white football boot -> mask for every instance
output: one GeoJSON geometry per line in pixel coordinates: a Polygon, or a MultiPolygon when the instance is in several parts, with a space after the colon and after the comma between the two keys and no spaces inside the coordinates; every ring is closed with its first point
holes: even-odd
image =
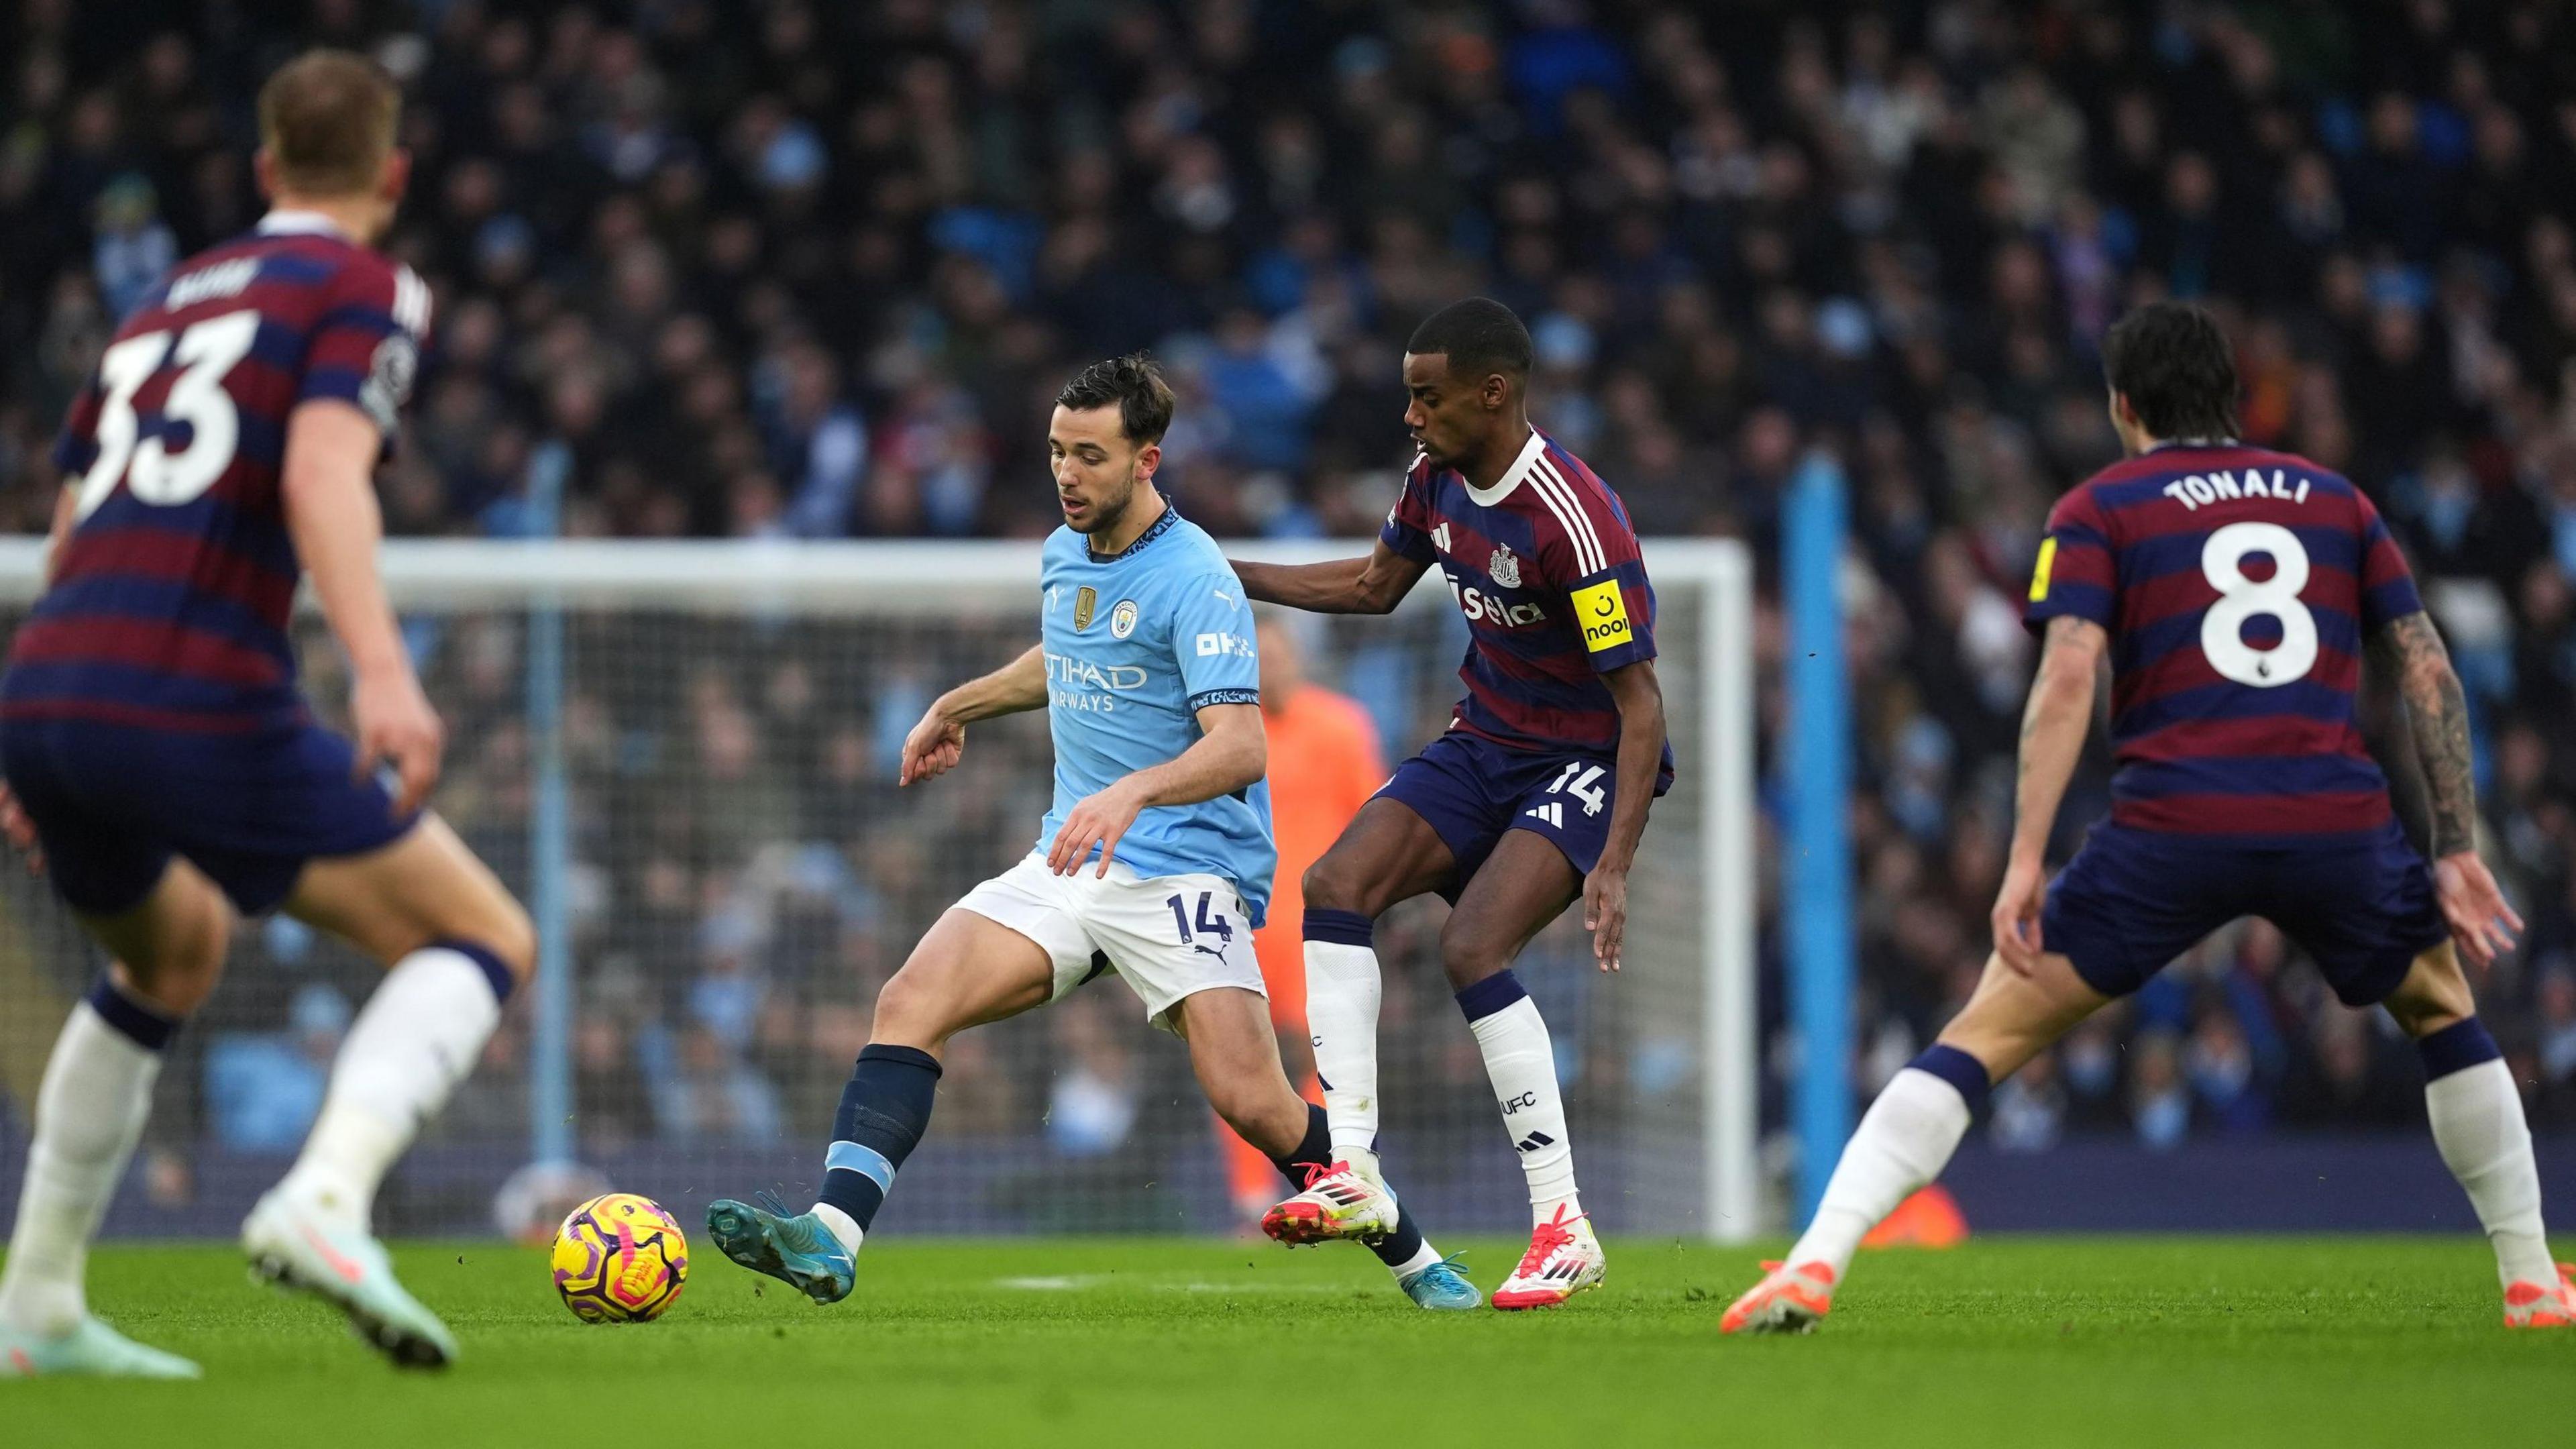
{"type": "Polygon", "coordinates": [[[0,1325],[0,1379],[70,1376],[166,1379],[197,1379],[203,1372],[194,1362],[127,1339],[98,1318],[84,1314],[75,1327],[61,1334],[37,1334],[0,1325]]]}
{"type": "Polygon", "coordinates": [[[1262,1230],[1274,1240],[1291,1246],[1341,1240],[1375,1243],[1396,1231],[1400,1210],[1395,1197],[1384,1185],[1346,1160],[1337,1160],[1328,1167],[1309,1167],[1306,1189],[1272,1207],[1262,1220],[1262,1230]]]}
{"type": "Polygon", "coordinates": [[[457,1356],[457,1344],[446,1326],[407,1292],[393,1274],[388,1256],[362,1219],[326,1207],[283,1184],[264,1196],[244,1223],[241,1240],[255,1281],[319,1297],[344,1312],[354,1333],[400,1367],[433,1369],[448,1366],[457,1356]]]}
{"type": "Polygon", "coordinates": [[[1561,1305],[1575,1294],[1601,1284],[1606,1274],[1606,1257],[1586,1215],[1569,1215],[1567,1207],[1560,1206],[1552,1219],[1534,1227],[1530,1246],[1516,1268],[1492,1296],[1493,1308],[1511,1311],[1561,1305]]]}

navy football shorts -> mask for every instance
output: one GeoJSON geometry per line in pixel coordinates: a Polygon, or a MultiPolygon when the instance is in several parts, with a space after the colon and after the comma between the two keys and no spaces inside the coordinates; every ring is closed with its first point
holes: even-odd
{"type": "Polygon", "coordinates": [[[1615,764],[1590,754],[1522,751],[1506,747],[1460,730],[1452,730],[1403,763],[1376,795],[1404,804],[1428,822],[1456,859],[1456,872],[1439,894],[1453,903],[1508,830],[1528,830],[1555,845],[1580,876],[1590,873],[1604,849],[1615,797],[1615,764]]]}
{"type": "Polygon", "coordinates": [[[2342,1002],[2355,1007],[2379,1003],[2404,979],[2413,958],[2450,934],[2435,901],[2429,868],[2393,819],[2377,830],[2321,846],[2233,845],[2223,837],[2174,835],[2103,823],[2092,827],[2083,846],[2049,887],[2042,917],[2043,947],[2069,957],[2077,973],[2096,990],[2113,997],[2129,994],[2211,932],[2240,916],[2264,916],[2307,951],[2342,1002]]]}
{"type": "Polygon", "coordinates": [[[36,827],[56,889],[76,912],[114,915],[139,904],[158,882],[174,853],[196,864],[247,915],[272,910],[288,896],[309,859],[366,853],[395,841],[409,830],[414,818],[395,814],[392,795],[378,779],[353,779],[354,751],[347,739],[307,721],[238,732],[187,732],[107,724],[77,718],[0,722],[0,771],[36,827]]]}

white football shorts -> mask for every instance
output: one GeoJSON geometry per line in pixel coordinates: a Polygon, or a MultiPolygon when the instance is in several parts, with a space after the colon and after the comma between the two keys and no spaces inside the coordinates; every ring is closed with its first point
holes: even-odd
{"type": "Polygon", "coordinates": [[[1214,988],[1237,987],[1267,996],[1254,956],[1251,924],[1235,885],[1212,874],[1143,877],[1113,859],[1105,877],[1097,875],[1097,861],[1086,862],[1070,877],[1052,873],[1043,850],[1035,850],[1010,870],[973,888],[956,905],[1028,937],[1047,951],[1053,966],[1053,1001],[1098,975],[1114,970],[1143,1001],[1150,1024],[1178,1034],[1177,1007],[1187,996],[1214,988]]]}

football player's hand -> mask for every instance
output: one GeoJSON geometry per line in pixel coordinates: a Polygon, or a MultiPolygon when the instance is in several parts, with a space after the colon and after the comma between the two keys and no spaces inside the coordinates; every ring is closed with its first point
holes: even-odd
{"type": "Polygon", "coordinates": [[[1620,967],[1627,912],[1626,869],[1597,864],[1584,880],[1584,928],[1593,932],[1597,968],[1604,972],[1616,972],[1620,967]]]}
{"type": "Polygon", "coordinates": [[[2524,923],[2505,900],[2493,876],[2473,849],[2444,856],[2435,862],[2433,872],[2437,902],[2461,954],[2480,971],[2490,967],[2498,955],[2511,949],[2524,923]]]}
{"type": "Polygon", "coordinates": [[[1087,859],[1095,844],[1101,848],[1096,877],[1105,877],[1118,843],[1143,809],[1142,795],[1123,779],[1080,801],[1068,814],[1049,850],[1049,867],[1057,875],[1073,875],[1087,859]]]}
{"type": "Polygon", "coordinates": [[[31,819],[4,782],[0,782],[0,831],[25,858],[30,874],[42,874],[44,860],[40,842],[31,819]]]}
{"type": "Polygon", "coordinates": [[[2043,948],[2041,917],[2045,894],[2045,871],[2039,860],[2016,860],[2009,866],[1991,915],[1995,952],[2008,968],[2025,978],[2033,975],[2043,948]]]}
{"type": "Polygon", "coordinates": [[[359,675],[353,690],[351,709],[357,748],[354,778],[367,779],[380,763],[391,762],[397,771],[396,813],[408,815],[423,805],[439,779],[444,745],[444,727],[422,690],[416,675],[407,667],[359,675]]]}
{"type": "Polygon", "coordinates": [[[930,779],[953,768],[961,758],[964,740],[964,726],[945,715],[935,703],[908,734],[903,744],[898,779],[898,787],[930,779]]]}

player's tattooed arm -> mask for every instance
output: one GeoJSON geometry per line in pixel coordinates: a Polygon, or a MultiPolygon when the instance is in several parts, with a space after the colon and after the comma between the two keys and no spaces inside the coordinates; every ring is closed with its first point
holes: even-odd
{"type": "Polygon", "coordinates": [[[2382,665],[2395,671],[2431,804],[2435,897],[2459,951],[2474,966],[2484,968],[2513,945],[2523,923],[2476,852],[2476,813],[2470,736],[2464,693],[2438,632],[2427,614],[2419,610],[2393,621],[2373,638],[2370,646],[2382,665]]]}
{"type": "Polygon", "coordinates": [[[966,723],[1044,707],[1048,699],[1043,645],[1031,647],[1007,666],[950,690],[934,701],[905,739],[897,781],[900,787],[936,776],[955,766],[962,754],[966,723]]]}
{"type": "Polygon", "coordinates": [[[2044,894],[2044,854],[2055,819],[2092,722],[2096,680],[2109,640],[2100,624],[2064,614],[2049,620],[2044,638],[2042,657],[2021,724],[2015,827],[2004,881],[1991,916],[1996,951],[2008,967],[2027,976],[2043,949],[2039,920],[2044,894]]]}
{"type": "Polygon", "coordinates": [[[2043,853],[2057,810],[2091,725],[2097,672],[2108,645],[2108,635],[2097,623],[2063,614],[2049,620],[2044,639],[2041,664],[2028,699],[2020,731],[2015,849],[2036,856],[2043,853]]]}
{"type": "Polygon", "coordinates": [[[2470,732],[2463,689],[2438,632],[2428,615],[2420,610],[2393,621],[2372,641],[2383,665],[2393,671],[2409,717],[2416,756],[2424,775],[2431,807],[2433,854],[2439,858],[2475,848],[2476,816],[2470,732]]]}
{"type": "Polygon", "coordinates": [[[1400,555],[1380,541],[1369,557],[1305,565],[1290,565],[1234,561],[1232,565],[1250,600],[1316,612],[1380,614],[1391,612],[1420,579],[1428,565],[1400,555]]]}

